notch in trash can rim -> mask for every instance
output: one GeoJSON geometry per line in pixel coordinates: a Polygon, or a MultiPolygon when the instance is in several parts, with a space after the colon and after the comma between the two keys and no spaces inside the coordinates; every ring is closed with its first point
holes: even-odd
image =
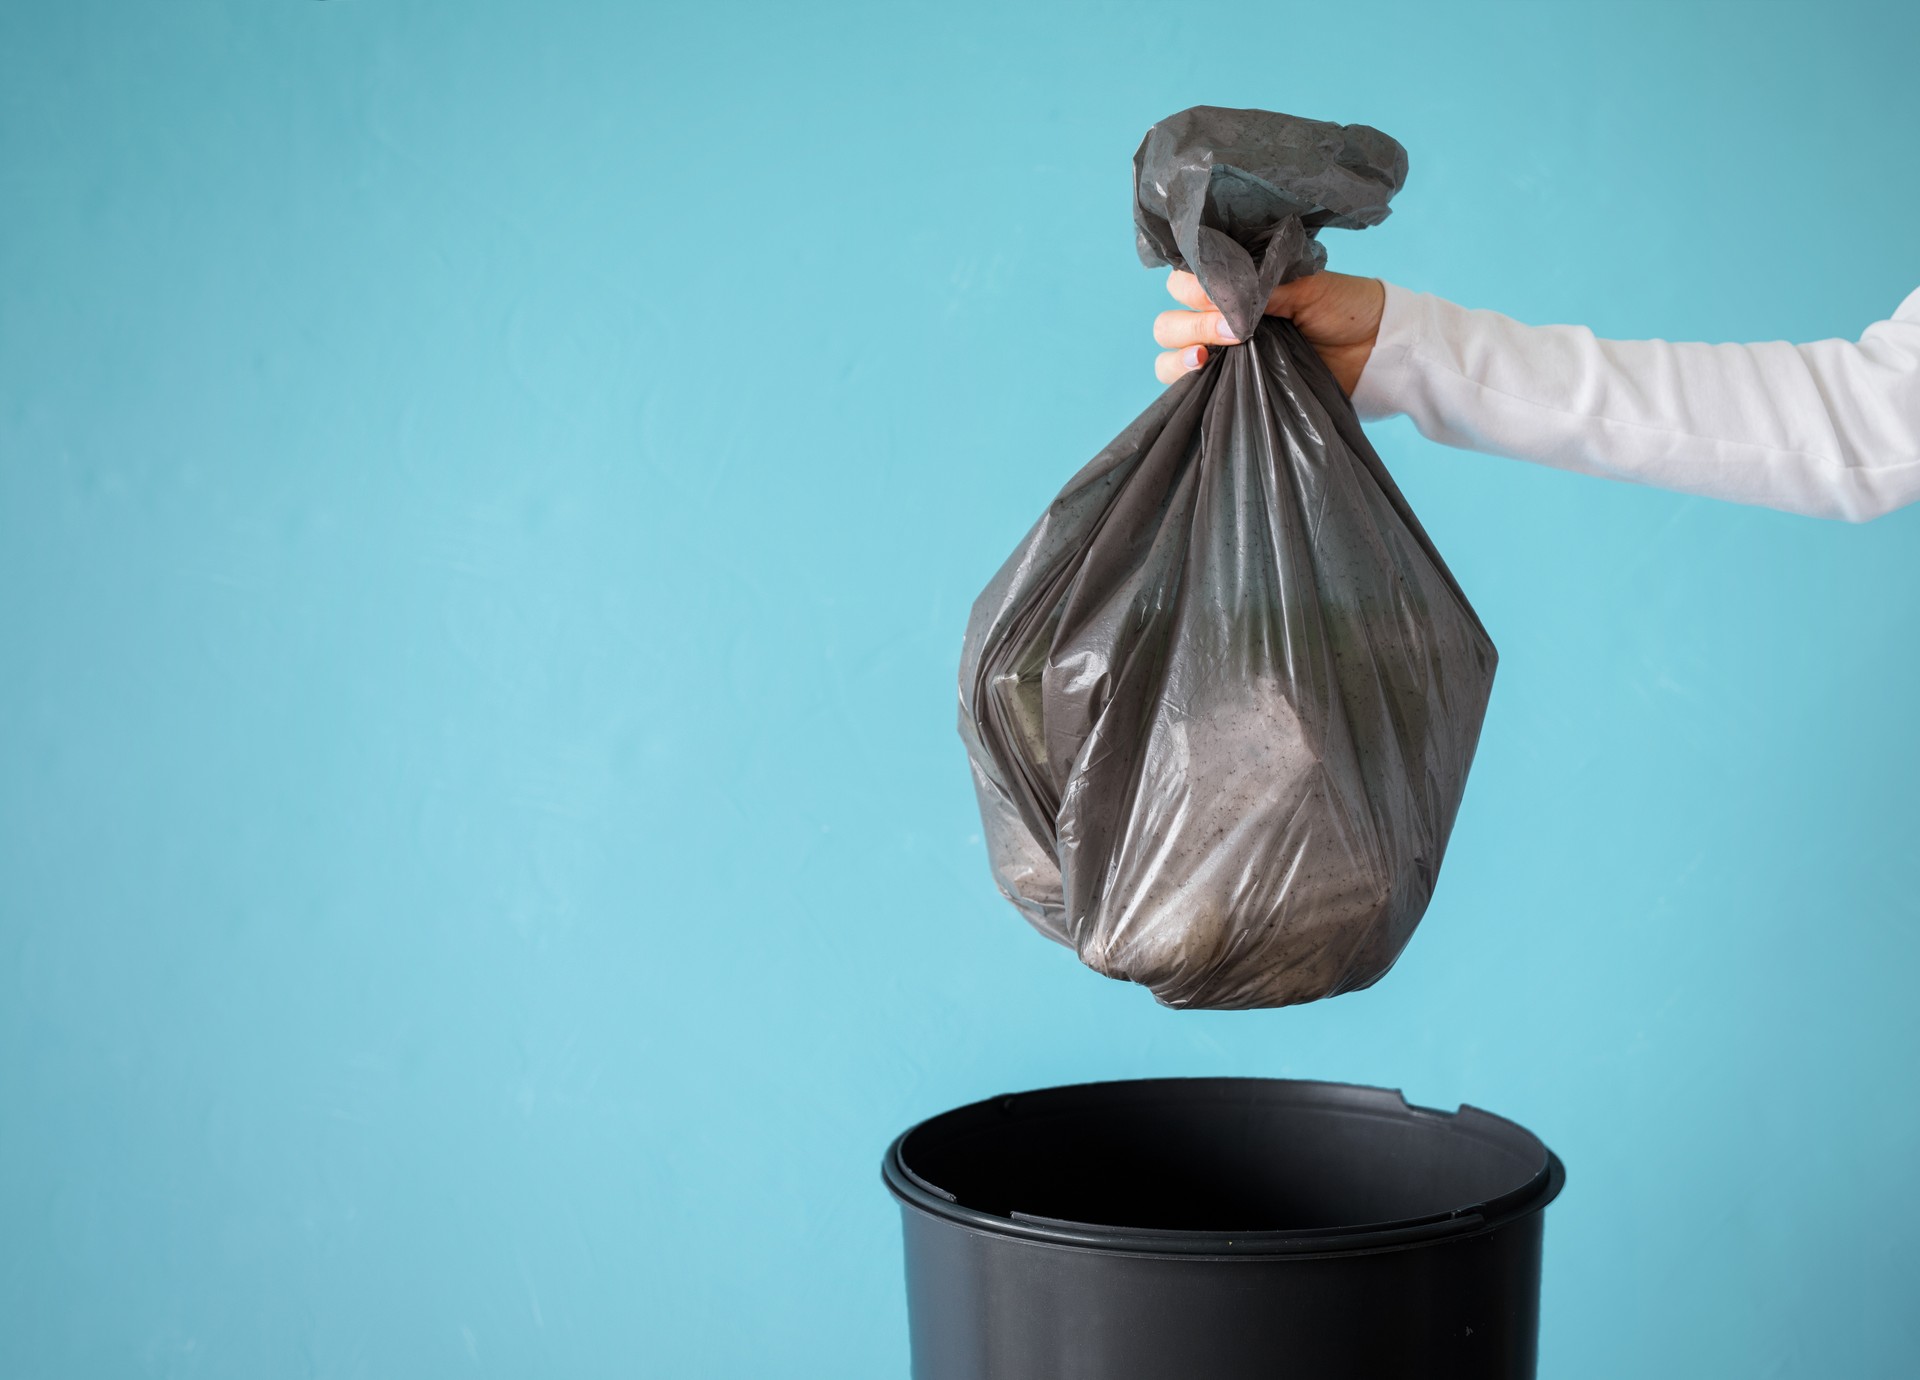
{"type": "Polygon", "coordinates": [[[1312,1080],[1249,1078],[1180,1078],[1108,1081],[1005,1094],[950,1110],[910,1127],[891,1143],[883,1163],[883,1180],[901,1202],[974,1229],[1049,1243],[1136,1254],[1290,1256],[1348,1255],[1405,1249],[1439,1239],[1478,1235],[1548,1206],[1565,1185],[1564,1164],[1531,1131],[1508,1119],[1465,1103],[1453,1112],[1411,1104],[1400,1090],[1312,1080]],[[1478,1139],[1505,1139],[1515,1131],[1540,1148],[1543,1164],[1523,1183],[1505,1193],[1449,1211],[1387,1222],[1320,1228],[1247,1230],[1135,1228],[1055,1219],[1014,1210],[1005,1215],[962,1205],[955,1194],[925,1179],[906,1164],[902,1147],[918,1130],[945,1118],[995,1109],[1010,1114],[1041,1098],[1097,1094],[1140,1084],[1184,1085],[1185,1092],[1242,1084],[1337,1093],[1355,1115],[1370,1111],[1444,1121],[1478,1139]]]}

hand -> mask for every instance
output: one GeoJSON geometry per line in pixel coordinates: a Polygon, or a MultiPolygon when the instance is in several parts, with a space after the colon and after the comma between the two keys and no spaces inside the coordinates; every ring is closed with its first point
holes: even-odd
{"type": "MultiPolygon", "coordinates": [[[[1351,396],[1375,344],[1386,296],[1381,281],[1322,271],[1277,287],[1268,301],[1265,314],[1290,318],[1332,371],[1343,392],[1351,396]]],[[[1177,270],[1169,276],[1168,291],[1187,308],[1163,312],[1155,320],[1154,337],[1164,349],[1156,360],[1156,376],[1166,385],[1206,363],[1208,346],[1236,344],[1224,318],[1206,297],[1193,273],[1177,270]]]]}

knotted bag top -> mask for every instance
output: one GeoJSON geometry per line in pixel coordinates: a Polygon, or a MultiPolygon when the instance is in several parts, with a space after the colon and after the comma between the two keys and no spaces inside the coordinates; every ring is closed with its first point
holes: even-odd
{"type": "Polygon", "coordinates": [[[1374,127],[1317,121],[1261,110],[1195,106],[1152,126],[1135,155],[1135,220],[1139,257],[1147,266],[1166,265],[1191,271],[1241,340],[1251,338],[1275,286],[1324,268],[1326,253],[1315,237],[1321,228],[1364,229],[1387,218],[1390,200],[1405,182],[1408,166],[1404,147],[1374,127]]]}

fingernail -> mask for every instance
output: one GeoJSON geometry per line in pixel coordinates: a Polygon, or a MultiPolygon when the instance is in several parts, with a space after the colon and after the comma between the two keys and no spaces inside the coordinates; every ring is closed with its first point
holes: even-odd
{"type": "Polygon", "coordinates": [[[1182,353],[1181,360],[1186,369],[1191,370],[1199,368],[1204,360],[1204,346],[1187,347],[1182,353]]]}
{"type": "Polygon", "coordinates": [[[1239,338],[1223,315],[1219,315],[1216,322],[1215,333],[1219,339],[1227,343],[1238,343],[1239,338]]]}

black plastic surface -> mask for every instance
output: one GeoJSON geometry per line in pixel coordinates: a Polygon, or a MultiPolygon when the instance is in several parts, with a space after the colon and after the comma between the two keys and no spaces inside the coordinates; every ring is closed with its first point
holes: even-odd
{"type": "Polygon", "coordinates": [[[975,602],[960,657],[960,717],[996,885],[1030,923],[1102,974],[1141,984],[1171,1008],[1240,1009],[1292,1005],[1359,989],[1378,981],[1399,957],[1431,900],[1474,756],[1498,658],[1492,641],[1374,450],[1333,373],[1291,321],[1261,314],[1270,277],[1319,262],[1318,229],[1375,222],[1406,171],[1404,153],[1379,131],[1201,106],[1158,124],[1141,150],[1136,206],[1143,253],[1192,266],[1217,302],[1240,292],[1240,338],[1172,385],[1062,488],[975,602]]]}
{"type": "Polygon", "coordinates": [[[1560,1162],[1524,1127],[1469,1107],[1453,1114],[1409,1106],[1397,1092],[1346,1085],[1279,1080],[1193,1079],[1093,1084],[997,1098],[936,1117],[903,1135],[888,1152],[884,1176],[904,1209],[915,1375],[920,1380],[1144,1380],[1150,1377],[1373,1377],[1409,1375],[1525,1380],[1534,1375],[1542,1211],[1565,1182],[1560,1162]]]}

